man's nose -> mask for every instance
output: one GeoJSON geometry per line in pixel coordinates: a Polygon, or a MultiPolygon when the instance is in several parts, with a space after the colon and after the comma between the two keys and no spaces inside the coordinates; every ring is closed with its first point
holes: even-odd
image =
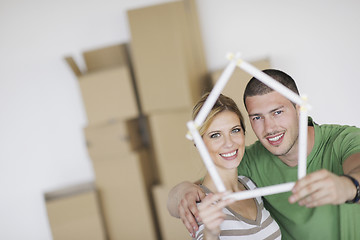
{"type": "Polygon", "coordinates": [[[266,118],[264,120],[264,124],[265,130],[267,133],[274,132],[272,131],[276,130],[276,121],[272,118],[266,118]]]}

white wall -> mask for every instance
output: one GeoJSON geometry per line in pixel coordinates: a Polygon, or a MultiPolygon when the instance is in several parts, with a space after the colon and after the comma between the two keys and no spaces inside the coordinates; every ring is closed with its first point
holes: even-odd
{"type": "MultiPolygon", "coordinates": [[[[129,41],[130,35],[126,17],[126,9],[164,2],[160,0],[93,0],[89,1],[1,0],[0,5],[0,212],[0,239],[52,239],[43,198],[43,192],[71,184],[94,179],[93,170],[85,148],[82,128],[86,125],[86,117],[76,79],[63,61],[63,57],[69,54],[79,56],[82,51],[111,44],[129,41]]],[[[226,66],[225,54],[230,51],[240,51],[247,60],[268,56],[275,67],[287,72],[297,80],[301,92],[307,94],[314,109],[309,113],[320,123],[340,123],[360,126],[360,112],[357,105],[360,101],[359,91],[360,87],[360,27],[360,3],[354,0],[332,1],[294,1],[282,0],[264,1],[226,0],[197,0],[204,43],[209,69],[213,70],[226,66]]]]}

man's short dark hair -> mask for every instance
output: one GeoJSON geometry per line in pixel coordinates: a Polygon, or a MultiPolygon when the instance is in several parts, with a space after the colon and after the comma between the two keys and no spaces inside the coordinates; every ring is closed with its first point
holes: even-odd
{"type": "MultiPolygon", "coordinates": [[[[275,91],[259,80],[254,77],[252,78],[251,78],[246,87],[244,92],[243,99],[246,108],[246,106],[245,101],[247,97],[262,95],[275,91]]],[[[261,71],[268,75],[294,92],[299,95],[299,92],[295,82],[291,76],[282,71],[274,69],[268,69],[261,71]]]]}

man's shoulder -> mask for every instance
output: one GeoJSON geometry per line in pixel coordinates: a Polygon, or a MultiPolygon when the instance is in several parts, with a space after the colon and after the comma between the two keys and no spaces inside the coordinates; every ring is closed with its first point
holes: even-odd
{"type": "Polygon", "coordinates": [[[359,135],[360,133],[360,128],[359,128],[355,126],[346,125],[334,124],[323,124],[319,125],[315,125],[315,129],[317,128],[318,130],[321,134],[322,138],[324,137],[328,137],[335,138],[340,137],[342,138],[346,135],[350,134],[354,134],[359,135]]]}
{"type": "Polygon", "coordinates": [[[244,159],[247,159],[245,160],[246,162],[249,158],[250,160],[253,159],[263,158],[266,156],[271,155],[262,144],[258,141],[256,141],[256,142],[250,145],[245,147],[245,150],[244,159]]]}
{"type": "Polygon", "coordinates": [[[248,153],[252,152],[256,153],[254,152],[263,151],[265,149],[261,143],[259,143],[261,142],[257,140],[256,142],[250,145],[245,147],[245,152],[249,152],[248,153]]]}
{"type": "Polygon", "coordinates": [[[360,128],[356,126],[346,125],[345,123],[345,125],[334,123],[324,123],[322,124],[316,123],[313,121],[312,120],[314,128],[318,128],[322,130],[323,131],[331,131],[329,132],[336,131],[350,130],[353,131],[360,131],[360,128]]]}

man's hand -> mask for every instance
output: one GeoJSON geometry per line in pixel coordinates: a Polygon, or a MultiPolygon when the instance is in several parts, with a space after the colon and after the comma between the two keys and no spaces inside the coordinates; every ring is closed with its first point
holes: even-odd
{"type": "Polygon", "coordinates": [[[170,214],[175,217],[180,217],[183,223],[187,229],[194,238],[195,233],[198,229],[197,221],[201,221],[197,207],[196,202],[200,202],[205,196],[205,194],[201,188],[197,185],[190,182],[182,182],[174,187],[169,193],[168,198],[167,206],[170,214]]]}
{"type": "Polygon", "coordinates": [[[307,175],[303,178],[297,181],[292,191],[293,193],[289,198],[289,202],[292,203],[298,202],[300,206],[313,207],[321,206],[327,204],[341,204],[350,199],[354,198],[355,194],[355,190],[354,185],[347,177],[342,176],[338,176],[328,171],[323,169],[312,173],[307,175]]]}

